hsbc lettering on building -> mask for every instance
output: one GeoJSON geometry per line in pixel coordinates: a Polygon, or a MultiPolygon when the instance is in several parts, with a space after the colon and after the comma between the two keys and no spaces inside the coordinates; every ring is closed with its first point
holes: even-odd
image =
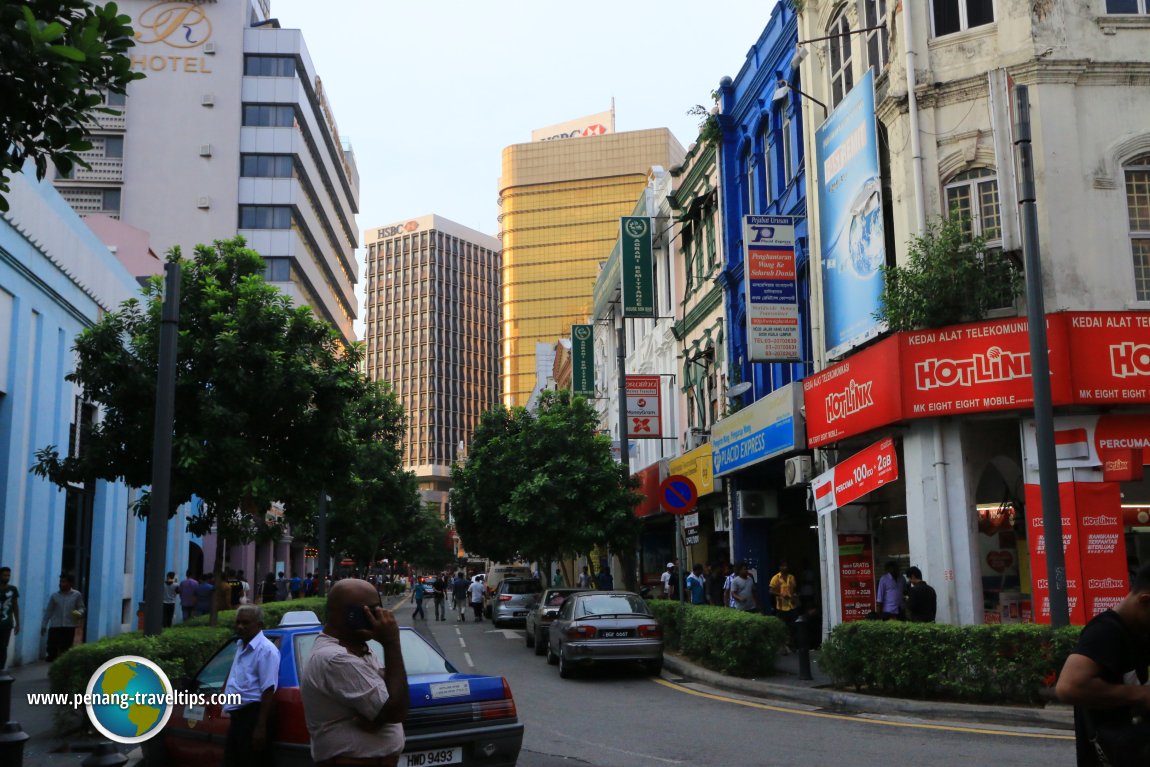
{"type": "Polygon", "coordinates": [[[922,390],[953,386],[969,386],[987,383],[995,383],[1031,377],[1030,353],[1013,353],[996,346],[988,349],[985,354],[975,354],[965,359],[950,359],[932,358],[915,363],[915,384],[917,389],[922,390]]]}
{"type": "Polygon", "coordinates": [[[1142,344],[1129,342],[1110,346],[1111,370],[1114,376],[1120,378],[1135,376],[1150,376],[1150,344],[1142,344]]]}

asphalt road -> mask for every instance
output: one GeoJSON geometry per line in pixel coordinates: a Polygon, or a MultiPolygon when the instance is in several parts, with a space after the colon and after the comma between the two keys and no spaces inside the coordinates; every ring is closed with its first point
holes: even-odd
{"type": "Polygon", "coordinates": [[[666,672],[659,678],[648,677],[638,668],[592,670],[572,680],[560,680],[557,669],[525,647],[522,630],[495,629],[490,622],[412,621],[409,606],[396,611],[401,622],[432,638],[461,671],[503,675],[510,683],[526,733],[518,767],[672,767],[676,765],[812,767],[889,767],[893,765],[958,765],[1005,767],[1073,767],[1073,742],[1064,731],[1009,728],[880,716],[842,715],[801,706],[753,698],[691,683],[666,672]]]}

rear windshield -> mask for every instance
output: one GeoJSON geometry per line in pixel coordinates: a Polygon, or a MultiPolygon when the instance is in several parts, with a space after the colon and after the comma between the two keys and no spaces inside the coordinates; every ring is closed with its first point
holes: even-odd
{"type": "Polygon", "coordinates": [[[557,607],[561,606],[570,594],[572,592],[549,592],[549,593],[545,600],[546,606],[551,607],[557,607]]]}
{"type": "Polygon", "coordinates": [[[504,581],[503,586],[503,593],[515,595],[537,594],[541,589],[541,585],[539,581],[529,580],[516,580],[514,581],[504,581]]]}
{"type": "Polygon", "coordinates": [[[620,594],[606,594],[604,595],[591,595],[583,598],[576,604],[575,617],[594,615],[627,614],[634,614],[651,615],[645,602],[639,596],[620,594]]]}

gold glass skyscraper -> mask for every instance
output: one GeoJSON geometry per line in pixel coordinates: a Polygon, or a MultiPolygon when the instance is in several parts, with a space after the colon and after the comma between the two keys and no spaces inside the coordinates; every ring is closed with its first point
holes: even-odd
{"type": "Polygon", "coordinates": [[[535,344],[540,341],[553,346],[557,338],[568,336],[571,324],[586,321],[599,263],[606,260],[619,234],[619,217],[629,215],[647,183],[648,169],[656,165],[668,168],[683,161],[685,151],[667,128],[655,129],[511,145],[503,150],[500,186],[501,234],[503,248],[501,387],[503,403],[507,405],[525,405],[535,385],[535,344]]]}

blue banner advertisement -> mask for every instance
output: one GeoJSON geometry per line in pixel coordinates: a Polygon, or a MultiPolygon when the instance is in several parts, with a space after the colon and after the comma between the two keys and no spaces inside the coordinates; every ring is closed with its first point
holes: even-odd
{"type": "Polygon", "coordinates": [[[713,476],[719,477],[754,464],[797,450],[805,449],[805,430],[801,416],[802,396],[802,383],[794,382],[772,392],[753,404],[715,423],[712,428],[712,450],[713,476]]]}
{"type": "Polygon", "coordinates": [[[801,361],[799,314],[793,216],[744,215],[744,278],[746,311],[748,358],[751,362],[801,361]]]}
{"type": "Polygon", "coordinates": [[[869,71],[816,131],[816,157],[818,172],[819,225],[821,242],[822,296],[827,358],[837,358],[886,329],[874,316],[879,309],[883,282],[881,268],[886,261],[881,182],[875,120],[873,74],[869,71]]]}

